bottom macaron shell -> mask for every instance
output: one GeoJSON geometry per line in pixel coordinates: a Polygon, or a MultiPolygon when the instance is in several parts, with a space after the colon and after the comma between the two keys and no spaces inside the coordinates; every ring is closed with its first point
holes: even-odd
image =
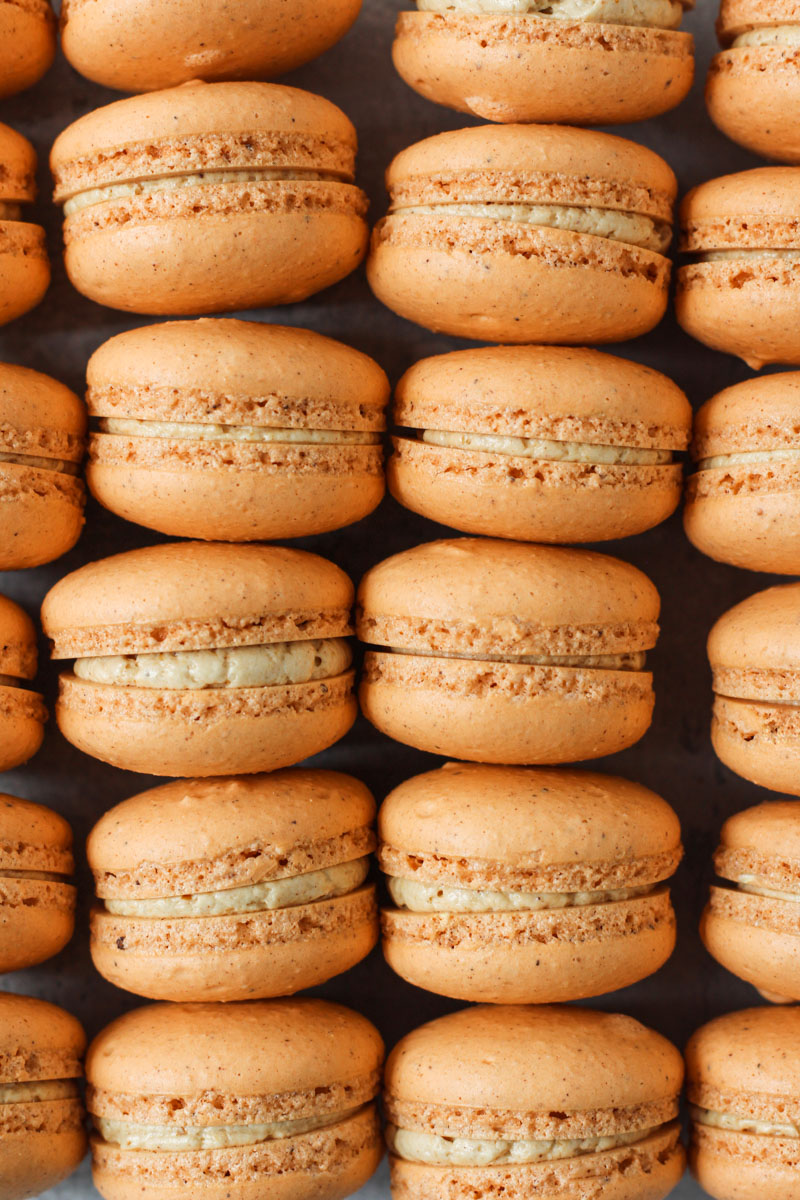
{"type": "Polygon", "coordinates": [[[413,89],[432,101],[496,122],[583,124],[605,124],[638,121],[663,113],[678,104],[689,91],[693,76],[691,40],[688,34],[580,21],[559,20],[557,31],[548,20],[531,19],[530,15],[403,12],[398,19],[392,57],[397,71],[413,89]]]}
{"type": "Polygon", "coordinates": [[[690,1168],[703,1189],[717,1200],[797,1200],[800,1169],[800,1143],[797,1138],[786,1138],[740,1133],[700,1126],[696,1122],[693,1126],[689,1155],[690,1168]]]}
{"type": "Polygon", "coordinates": [[[23,90],[37,81],[52,63],[55,50],[54,24],[44,11],[38,11],[33,4],[28,8],[13,1],[3,0],[0,4],[0,97],[4,98],[23,90]]]}
{"type": "Polygon", "coordinates": [[[675,303],[677,319],[686,332],[711,348],[738,356],[755,370],[771,363],[800,364],[800,327],[797,322],[797,312],[800,305],[800,263],[781,259],[753,260],[744,259],[718,262],[698,263],[679,269],[675,303]]]}
{"type": "Polygon", "coordinates": [[[66,1178],[77,1168],[86,1151],[86,1138],[82,1107],[78,1100],[55,1100],[28,1104],[0,1105],[0,1194],[4,1200],[27,1200],[40,1194],[66,1178]]]}
{"type": "Polygon", "coordinates": [[[327,679],[304,684],[256,688],[179,690],[145,689],[96,684],[68,674],[61,677],[56,713],[59,728],[66,738],[84,752],[122,769],[174,777],[199,777],[268,771],[294,764],[332,745],[350,729],[358,712],[353,690],[354,672],[349,671],[327,679]]]}
{"type": "Polygon", "coordinates": [[[106,1200],[186,1200],[187,1195],[202,1196],[203,1200],[343,1200],[366,1183],[379,1165],[383,1152],[379,1121],[373,1104],[350,1118],[327,1128],[288,1138],[271,1140],[253,1146],[195,1151],[124,1151],[93,1138],[93,1177],[96,1188],[106,1200]]]}
{"type": "Polygon", "coordinates": [[[702,916],[700,928],[701,937],[709,953],[725,968],[762,991],[790,999],[800,1000],[800,904],[712,886],[711,899],[702,916]]]}
{"type": "Polygon", "coordinates": [[[684,527],[689,540],[703,553],[716,560],[754,571],[796,575],[800,574],[800,473],[794,465],[782,464],[771,467],[767,464],[754,464],[755,481],[740,477],[739,470],[729,472],[723,468],[703,472],[690,480],[684,516],[684,527]]]}
{"type": "Polygon", "coordinates": [[[130,992],[153,999],[176,1001],[230,1001],[285,996],[322,983],[354,966],[368,954],[379,938],[375,886],[369,884],[345,896],[284,909],[221,917],[141,919],[114,915],[98,908],[91,915],[91,952],[95,967],[107,980],[130,992]]]}
{"type": "Polygon", "coordinates": [[[679,1139],[679,1126],[674,1122],[639,1142],[607,1151],[587,1154],[552,1162],[474,1167],[417,1164],[390,1157],[392,1200],[508,1200],[610,1200],[663,1200],[678,1183],[685,1169],[685,1155],[679,1139]]]}
{"type": "Polygon", "coordinates": [[[511,764],[548,764],[588,759],[616,752],[637,742],[649,728],[654,702],[651,676],[648,672],[612,671],[425,657],[416,655],[367,652],[359,695],[363,712],[378,729],[406,745],[468,761],[511,764]]]}
{"type": "Polygon", "coordinates": [[[715,696],[711,730],[712,744],[720,760],[738,774],[753,783],[769,789],[800,796],[800,710],[797,706],[763,703],[715,696]]]}
{"type": "Polygon", "coordinates": [[[0,221],[0,326],[7,323],[35,307],[42,299],[50,283],[50,269],[45,242],[44,230],[38,226],[23,222],[0,221]]]}
{"type": "Polygon", "coordinates": [[[40,695],[24,689],[0,685],[0,771],[8,770],[29,760],[41,746],[44,736],[44,724],[48,716],[40,695]]]}
{"type": "Polygon", "coordinates": [[[0,462],[0,571],[32,567],[53,561],[73,547],[79,538],[83,524],[83,486],[77,477],[18,464],[0,462]]]}
{"type": "Polygon", "coordinates": [[[627,986],[657,971],[671,955],[675,944],[675,922],[667,888],[653,895],[608,904],[535,912],[465,914],[443,913],[418,914],[393,910],[382,911],[383,952],[390,967],[409,982],[437,994],[468,1001],[507,1004],[553,1003],[596,996],[627,986]]]}
{"type": "Polygon", "coordinates": [[[682,480],[681,466],[633,466],[566,463],[440,447],[406,438],[394,439],[395,452],[386,465],[390,492],[407,508],[460,531],[524,541],[547,542],[593,542],[628,536],[645,531],[669,517],[679,503],[682,480]]]}
{"type": "Polygon", "coordinates": [[[57,953],[70,941],[74,928],[75,889],[69,884],[46,880],[26,879],[0,876],[0,973],[39,964],[57,953]]]}
{"type": "Polygon", "coordinates": [[[766,46],[749,46],[721,51],[711,60],[705,94],[709,114],[719,129],[734,141],[765,157],[789,163],[800,163],[800,79],[798,75],[796,47],[766,46]]]}
{"type": "Polygon", "coordinates": [[[655,253],[596,236],[511,222],[432,215],[406,215],[401,213],[384,218],[375,229],[367,271],[370,284],[377,298],[398,314],[437,332],[490,341],[583,344],[620,340],[646,333],[658,323],[666,310],[670,261],[655,253]]]}

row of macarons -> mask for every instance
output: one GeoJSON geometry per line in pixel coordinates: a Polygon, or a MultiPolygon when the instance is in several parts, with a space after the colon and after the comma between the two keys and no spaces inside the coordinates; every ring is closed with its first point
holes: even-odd
{"type": "MultiPolygon", "coordinates": [[[[379,940],[378,892],[370,874],[373,852],[384,877],[387,895],[379,916],[384,958],[401,978],[432,993],[466,1001],[506,1004],[558,1003],[602,995],[631,985],[661,969],[676,947],[676,923],[668,885],[683,855],[679,819],[666,801],[638,783],[582,770],[451,763],[401,783],[381,804],[375,838],[375,799],[360,780],[334,771],[298,767],[263,775],[172,782],[131,797],[104,814],[89,835],[86,851],[97,894],[90,920],[90,949],[97,971],[114,985],[139,996],[172,1002],[226,1002],[291,995],[344,973],[367,956],[379,940]]],[[[700,925],[703,940],[712,957],[774,1002],[800,1001],[800,968],[795,947],[800,895],[800,811],[795,800],[779,800],[740,812],[725,822],[713,864],[722,882],[714,884],[700,925]]],[[[0,973],[33,966],[60,952],[73,935],[76,898],[72,837],[67,821],[41,805],[6,795],[0,797],[0,973]]]]}
{"type": "MultiPolygon", "coordinates": [[[[592,1196],[593,1200],[664,1200],[682,1178],[686,1161],[678,1109],[686,1075],[691,1121],[690,1166],[703,1188],[718,1200],[790,1200],[796,1198],[800,1043],[800,1009],[749,1009],[719,1017],[694,1032],[683,1055],[668,1039],[629,1016],[565,1006],[473,1006],[423,1025],[400,1039],[385,1062],[381,1035],[365,1017],[340,1005],[309,998],[233,1004],[156,1004],[139,1008],[115,1020],[97,1035],[85,1056],[86,1106],[91,1117],[93,1181],[104,1200],[175,1200],[191,1189],[211,1200],[276,1195],[288,1200],[343,1200],[371,1178],[388,1146],[393,1200],[440,1200],[444,1197],[523,1195],[592,1196]],[[384,1136],[375,1102],[383,1079],[384,1136]]],[[[72,1173],[86,1151],[85,1118],[80,1092],[86,1036],[77,1020],[52,1004],[23,996],[0,993],[0,1115],[12,1114],[0,1145],[0,1184],[5,1200],[26,1200],[72,1173]]]]}
{"type": "MultiPolygon", "coordinates": [[[[296,302],[346,277],[368,252],[367,197],[355,184],[356,133],[338,107],[313,94],[269,83],[187,83],[179,87],[125,99],[84,115],[59,135],[50,154],[57,201],[64,205],[65,264],[74,287],[92,300],[123,310],[154,315],[196,315],[296,302]]],[[[620,137],[564,126],[486,125],[438,134],[399,153],[386,172],[392,207],[373,232],[367,274],[375,296],[396,313],[427,328],[456,336],[507,343],[580,344],[623,340],[651,331],[666,311],[671,265],[668,255],[677,182],[669,165],[653,151],[620,137]]],[[[768,167],[712,180],[689,192],[682,205],[682,246],[693,261],[678,272],[677,316],[686,330],[712,347],[739,355],[752,365],[800,362],[800,338],[796,321],[800,167],[768,167]]],[[[34,198],[34,154],[26,140],[0,126],[1,321],[9,321],[41,301],[50,280],[44,230],[22,219],[22,207],[34,198]]]]}

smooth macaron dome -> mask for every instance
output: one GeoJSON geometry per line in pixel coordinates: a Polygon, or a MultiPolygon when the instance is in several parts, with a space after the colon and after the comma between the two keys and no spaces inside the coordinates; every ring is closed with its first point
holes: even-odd
{"type": "MultiPolygon", "coordinates": [[[[28,221],[25,206],[33,203],[37,194],[35,177],[36,155],[29,141],[5,124],[0,123],[0,326],[5,324],[27,312],[41,301],[50,283],[50,268],[43,227],[28,221]]],[[[0,9],[9,6],[0,3],[0,9]]]]}
{"type": "Polygon", "coordinates": [[[796,218],[800,167],[765,167],[722,177],[700,185],[688,193],[681,204],[681,249],[694,260],[678,270],[676,304],[677,320],[688,333],[713,349],[737,355],[756,370],[769,363],[800,364],[800,338],[796,318],[800,286],[800,229],[796,218]]]}
{"type": "Polygon", "coordinates": [[[400,13],[392,53],[396,68],[408,84],[430,100],[496,122],[561,122],[573,124],[612,124],[646,119],[671,109],[685,97],[693,81],[693,38],[678,29],[689,0],[494,0],[416,0],[419,11],[400,13]]]}
{"type": "Polygon", "coordinates": [[[594,1200],[662,1200],[679,1181],[685,1161],[677,1119],[684,1064],[678,1051],[663,1037],[629,1017],[567,1007],[494,1007],[475,1006],[426,1024],[405,1037],[393,1050],[386,1064],[384,1101],[394,1200],[430,1200],[467,1195],[591,1195],[594,1200]]]}
{"type": "Polygon", "coordinates": [[[27,684],[34,679],[37,667],[36,631],[32,621],[18,605],[5,596],[0,595],[0,772],[25,763],[39,748],[43,739],[47,712],[41,695],[30,690],[27,684]]]}
{"type": "Polygon", "coordinates": [[[754,985],[768,1000],[800,1000],[800,957],[798,953],[800,930],[800,815],[796,801],[772,801],[733,815],[723,826],[714,860],[717,875],[726,883],[713,886],[701,923],[701,934],[708,951],[730,971],[754,985]]]}
{"type": "Polygon", "coordinates": [[[692,452],[697,468],[687,481],[684,526],[688,537],[697,548],[714,559],[752,570],[793,575],[800,574],[800,428],[796,417],[800,408],[800,372],[785,372],[751,379],[722,391],[705,403],[696,414],[692,452]]]}
{"type": "Polygon", "coordinates": [[[91,915],[91,954],[99,972],[116,985],[149,998],[179,1001],[230,1001],[291,994],[343,972],[366,956],[378,940],[375,886],[367,881],[371,853],[375,847],[373,798],[366,786],[350,776],[323,770],[295,770],[242,778],[175,782],[127,799],[104,815],[89,835],[86,852],[100,902],[91,915]]]}
{"type": "Polygon", "coordinates": [[[734,141],[768,158],[791,163],[800,161],[800,136],[797,129],[800,116],[800,72],[797,55],[800,44],[800,12],[796,0],[721,0],[717,30],[722,49],[711,61],[706,84],[706,102],[710,116],[720,130],[734,141]]]}
{"type": "Polygon", "coordinates": [[[205,0],[201,16],[190,0],[64,0],[61,9],[61,42],[66,58],[86,77],[105,86],[128,92],[141,92],[165,88],[198,79],[210,81],[263,79],[280,75],[306,63],[333,45],[347,32],[360,11],[360,0],[337,0],[322,6],[306,0],[292,0],[287,5],[276,0],[205,0]]]}
{"type": "Polygon", "coordinates": [[[76,542],[83,526],[84,486],[79,474],[85,445],[86,417],[83,405],[74,393],[57,381],[32,369],[0,362],[0,570],[31,567],[47,563],[67,552],[76,542]]]}
{"type": "Polygon", "coordinates": [[[721,616],[708,635],[708,655],[713,675],[714,702],[711,734],[715,751],[724,764],[753,783],[778,791],[800,796],[800,582],[770,588],[746,599],[721,616]]]}
{"type": "Polygon", "coordinates": [[[52,64],[56,51],[55,17],[49,0],[0,0],[0,98],[4,98],[23,90],[37,82],[52,64]]]}
{"type": "Polygon", "coordinates": [[[144,1006],[116,1020],[96,1037],[87,1054],[87,1105],[95,1126],[92,1142],[94,1183],[105,1200],[126,1200],[134,1195],[166,1200],[193,1190],[210,1200],[251,1200],[266,1193],[284,1200],[341,1200],[368,1181],[383,1154],[374,1098],[379,1088],[383,1046],[377,1030],[361,1015],[326,1001],[306,999],[218,1004],[144,1006]]]}
{"type": "Polygon", "coordinates": [[[170,535],[216,540],[267,540],[323,533],[361,519],[376,507],[384,493],[382,437],[389,386],[385,374],[373,360],[350,347],[310,331],[252,322],[205,319],[189,322],[170,322],[121,333],[99,347],[87,366],[87,402],[94,426],[89,443],[88,485],[97,500],[119,515],[170,535]]]}
{"type": "Polygon", "coordinates": [[[561,763],[606,755],[635,743],[649,727],[654,701],[651,674],[645,670],[645,656],[658,637],[659,596],[654,586],[639,570],[619,560],[590,552],[494,540],[465,538],[429,543],[393,556],[369,570],[360,583],[357,602],[358,638],[376,648],[366,653],[360,695],[362,711],[378,729],[401,742],[438,754],[487,763],[561,763]]]}
{"type": "Polygon", "coordinates": [[[41,619],[55,659],[74,659],[73,669],[62,674],[56,713],[61,732],[83,751],[125,769],[152,774],[195,777],[259,772],[290,765],[329,746],[348,731],[356,715],[349,635],[353,591],[351,582],[337,566],[313,554],[277,547],[185,542],[130,551],[86,566],[60,580],[45,597],[41,619]]]}
{"type": "Polygon", "coordinates": [[[122,100],[81,117],[58,136],[50,154],[57,203],[64,205],[65,264],[73,285],[90,299],[126,311],[156,314],[201,314],[299,301],[346,276],[359,264],[367,247],[366,196],[354,185],[356,133],[349,119],[331,102],[302,90],[266,83],[194,83],[122,100]]]}
{"type": "Polygon", "coordinates": [[[718,1200],[792,1200],[796,1198],[800,1140],[800,1008],[759,1008],[727,1013],[697,1030],[686,1048],[687,1092],[692,1118],[690,1167],[704,1190],[718,1200]]]}
{"type": "Polygon", "coordinates": [[[71,828],[65,819],[45,806],[2,793],[0,797],[0,971],[5,972],[36,965],[57,953],[67,944],[73,934],[76,890],[70,881],[74,868],[71,828]]]}
{"type": "Polygon", "coordinates": [[[78,1021],[64,1010],[42,1000],[15,994],[0,993],[0,1191],[5,1200],[27,1200],[56,1185],[75,1170],[87,1150],[83,1107],[77,1082],[83,1075],[82,1059],[86,1044],[84,1032],[78,1021]]]}
{"type": "Polygon", "coordinates": [[[382,805],[379,818],[379,863],[386,876],[390,904],[382,912],[383,949],[390,966],[408,981],[434,992],[466,1000],[506,1004],[547,1003],[593,996],[624,987],[659,969],[675,945],[675,921],[666,880],[674,873],[682,855],[679,821],[670,806],[643,786],[621,779],[584,772],[450,763],[440,769],[408,780],[392,791],[382,805]]]}
{"type": "Polygon", "coordinates": [[[537,542],[594,542],[638,533],[666,519],[679,504],[683,469],[674,454],[687,448],[692,412],[684,393],[666,377],[646,367],[588,349],[526,346],[467,350],[425,359],[412,366],[401,379],[395,393],[394,420],[401,430],[386,468],[391,493],[409,509],[465,532],[537,542]]]}
{"type": "Polygon", "coordinates": [[[668,165],[650,150],[612,135],[564,127],[510,125],[477,127],[435,135],[399,153],[385,175],[391,200],[389,213],[374,229],[367,276],[378,299],[400,315],[436,331],[476,339],[520,343],[575,343],[619,341],[651,330],[664,315],[670,271],[669,250],[676,179],[668,165]]]}

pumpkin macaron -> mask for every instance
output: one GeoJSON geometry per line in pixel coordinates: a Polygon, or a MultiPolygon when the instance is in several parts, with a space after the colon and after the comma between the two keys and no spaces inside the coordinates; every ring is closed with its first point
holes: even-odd
{"type": "Polygon", "coordinates": [[[50,266],[43,227],[28,220],[25,208],[36,200],[37,190],[35,176],[37,159],[32,145],[27,139],[5,124],[0,123],[0,327],[34,308],[42,300],[50,282],[50,266]]]}
{"type": "Polygon", "coordinates": [[[50,0],[27,0],[24,4],[17,0],[0,0],[0,98],[4,98],[28,88],[38,81],[50,67],[55,56],[56,46],[56,21],[50,0]]]}
{"type": "Polygon", "coordinates": [[[43,740],[47,712],[41,695],[29,689],[29,684],[36,675],[38,660],[36,630],[30,618],[16,603],[0,594],[0,772],[20,765],[33,756],[40,747],[43,740]]]}

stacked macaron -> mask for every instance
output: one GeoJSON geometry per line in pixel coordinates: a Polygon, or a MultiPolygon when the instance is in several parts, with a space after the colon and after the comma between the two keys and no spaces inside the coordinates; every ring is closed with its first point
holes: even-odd
{"type": "Polygon", "coordinates": [[[41,696],[28,688],[36,673],[38,659],[35,628],[32,621],[20,607],[6,597],[0,595],[0,771],[8,770],[25,762],[39,749],[43,739],[47,712],[41,696]]]}
{"type": "MultiPolygon", "coordinates": [[[[50,272],[44,229],[28,220],[26,207],[36,199],[36,155],[28,140],[4,124],[0,124],[0,326],[5,324],[27,312],[40,302],[49,286],[50,272]]],[[[0,2],[0,13],[9,8],[8,4],[0,2]]],[[[0,90],[3,76],[0,72],[0,90]]]]}

